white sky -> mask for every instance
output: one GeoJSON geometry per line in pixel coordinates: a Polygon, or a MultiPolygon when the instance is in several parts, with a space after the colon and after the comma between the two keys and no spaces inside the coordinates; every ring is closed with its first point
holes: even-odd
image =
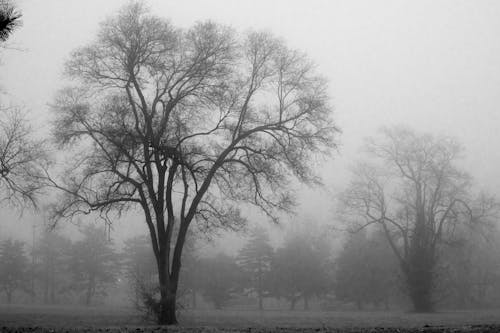
{"type": "MultiPolygon", "coordinates": [[[[340,190],[347,180],[347,168],[356,158],[364,137],[372,134],[382,125],[405,124],[417,129],[456,137],[466,148],[465,168],[475,177],[479,186],[493,192],[499,190],[500,151],[497,145],[500,141],[500,45],[500,1],[372,1],[354,1],[314,0],[290,1],[255,0],[249,1],[223,0],[197,1],[152,0],[147,2],[155,14],[169,18],[177,26],[188,27],[198,20],[211,19],[220,23],[231,25],[240,31],[249,29],[268,30],[284,38],[291,46],[303,50],[318,64],[318,68],[330,81],[330,90],[335,111],[334,116],[343,132],[340,138],[341,150],[321,168],[329,192],[340,190]]],[[[23,104],[33,115],[37,127],[46,128],[49,105],[58,89],[64,86],[62,75],[63,65],[72,50],[89,42],[97,35],[98,24],[127,1],[101,0],[17,0],[17,5],[23,14],[23,27],[13,34],[9,44],[23,51],[3,51],[0,72],[0,84],[14,104],[23,104]]],[[[332,219],[332,199],[326,191],[308,191],[303,195],[304,203],[300,209],[301,215],[326,220],[332,219]]],[[[6,224],[17,224],[17,217],[11,217],[10,222],[0,221],[0,232],[7,229],[6,224]]],[[[5,210],[0,212],[6,217],[12,215],[5,210]]]]}

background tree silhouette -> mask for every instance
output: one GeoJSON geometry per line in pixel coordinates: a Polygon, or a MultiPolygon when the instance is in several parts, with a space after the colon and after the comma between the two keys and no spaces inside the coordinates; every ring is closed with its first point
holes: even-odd
{"type": "Polygon", "coordinates": [[[263,310],[263,299],[269,292],[269,287],[266,282],[269,280],[269,274],[274,253],[274,249],[271,245],[265,229],[261,228],[255,228],[248,241],[240,250],[237,257],[237,262],[244,272],[248,275],[250,284],[251,290],[257,294],[259,310],[263,310]]]}
{"type": "Polygon", "coordinates": [[[366,150],[374,159],[372,163],[360,163],[353,171],[353,178],[347,189],[340,197],[340,216],[358,230],[374,224],[382,228],[405,277],[408,292],[416,312],[432,312],[434,303],[433,296],[436,278],[435,270],[439,257],[439,245],[454,240],[457,226],[466,225],[476,228],[487,226],[497,214],[497,205],[494,200],[483,195],[475,199],[472,194],[470,176],[457,167],[457,161],[461,152],[461,146],[450,138],[434,136],[415,132],[407,128],[394,127],[382,130],[380,136],[367,141],[366,150]]]}

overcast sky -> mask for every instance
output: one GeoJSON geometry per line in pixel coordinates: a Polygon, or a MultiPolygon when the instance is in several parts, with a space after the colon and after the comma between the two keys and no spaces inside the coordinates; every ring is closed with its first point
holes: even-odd
{"type": "MultiPolygon", "coordinates": [[[[332,0],[286,1],[257,0],[247,1],[187,1],[145,1],[155,14],[168,18],[177,26],[188,27],[197,21],[209,19],[232,26],[241,32],[249,29],[268,30],[285,39],[290,46],[305,51],[330,82],[330,91],[335,111],[334,117],[342,130],[340,150],[323,166],[322,171],[329,192],[340,190],[347,180],[347,169],[357,157],[364,137],[375,133],[383,125],[405,124],[419,130],[456,137],[466,148],[465,168],[475,177],[478,187],[499,193],[500,153],[498,145],[500,141],[500,22],[500,1],[372,1],[336,1],[332,0]]],[[[10,45],[21,50],[3,51],[0,72],[0,84],[12,103],[24,105],[31,113],[37,127],[45,128],[51,102],[57,90],[64,86],[62,74],[63,65],[72,50],[95,39],[100,22],[120,8],[127,1],[67,0],[17,0],[16,4],[23,13],[23,26],[11,36],[10,45]]],[[[329,193],[315,190],[303,195],[302,215],[327,220],[333,218],[329,193]]]]}

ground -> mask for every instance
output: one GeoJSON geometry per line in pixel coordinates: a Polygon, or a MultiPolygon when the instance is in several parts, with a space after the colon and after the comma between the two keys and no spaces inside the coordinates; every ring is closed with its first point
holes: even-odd
{"type": "Polygon", "coordinates": [[[177,327],[160,327],[143,322],[140,316],[131,309],[126,308],[57,306],[45,307],[12,305],[14,306],[0,306],[0,332],[49,332],[54,333],[77,332],[105,332],[109,333],[120,332],[176,332],[286,332],[290,331],[301,332],[376,332],[390,333],[395,332],[500,332],[500,310],[466,311],[441,312],[433,314],[418,314],[403,312],[318,312],[296,311],[266,311],[262,312],[245,310],[211,311],[187,311],[180,314],[181,325],[177,327]]]}

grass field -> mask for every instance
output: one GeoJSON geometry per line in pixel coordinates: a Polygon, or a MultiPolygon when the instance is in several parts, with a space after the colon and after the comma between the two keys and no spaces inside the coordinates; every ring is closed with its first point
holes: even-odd
{"type": "MultiPolygon", "coordinates": [[[[199,311],[185,311],[178,316],[181,323],[179,328],[170,328],[170,331],[187,332],[213,331],[249,332],[297,331],[368,332],[408,332],[413,331],[440,332],[447,331],[438,327],[448,327],[450,332],[461,332],[465,331],[486,332],[477,325],[495,325],[490,332],[500,332],[500,310],[449,312],[442,312],[431,314],[418,314],[402,312],[317,312],[295,311],[237,311],[233,310],[223,311],[199,311]]],[[[140,316],[131,309],[126,308],[57,306],[51,307],[23,306],[0,306],[0,327],[3,332],[11,332],[16,329],[23,328],[29,331],[72,331],[76,329],[84,331],[156,331],[159,327],[142,321],[140,316]]]]}

